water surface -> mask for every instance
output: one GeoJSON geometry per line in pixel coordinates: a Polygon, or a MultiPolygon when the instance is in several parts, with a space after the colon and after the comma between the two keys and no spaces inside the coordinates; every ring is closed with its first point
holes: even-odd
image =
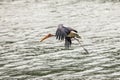
{"type": "Polygon", "coordinates": [[[3,80],[81,80],[107,80],[105,79],[112,80],[120,80],[120,14],[119,16],[120,10],[120,3],[106,2],[107,3],[87,2],[82,2],[77,0],[75,1],[71,0],[67,1],[68,0],[60,1],[56,0],[52,1],[48,0],[35,2],[19,1],[1,3],[0,8],[0,79],[3,80]],[[64,50],[64,41],[57,41],[54,37],[47,40],[43,42],[39,42],[40,38],[49,33],[55,33],[58,24],[63,23],[66,26],[72,27],[76,29],[82,37],[82,44],[91,54],[85,54],[85,51],[80,47],[74,39],[72,46],[70,50],[64,50]]]}

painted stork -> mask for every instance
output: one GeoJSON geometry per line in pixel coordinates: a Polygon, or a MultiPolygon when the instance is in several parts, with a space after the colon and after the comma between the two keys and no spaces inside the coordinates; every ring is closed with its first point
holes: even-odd
{"type": "MultiPolygon", "coordinates": [[[[68,27],[63,26],[63,24],[59,24],[57,29],[55,35],[51,34],[49,34],[42,38],[40,41],[41,42],[46,39],[50,37],[54,36],[57,38],[55,39],[61,40],[65,40],[65,48],[68,49],[70,48],[68,47],[70,47],[72,43],[71,39],[74,38],[76,40],[80,43],[79,39],[81,38],[78,34],[78,33],[75,29],[68,27]]],[[[84,50],[88,52],[87,53],[89,52],[81,45],[84,49],[84,50]]]]}

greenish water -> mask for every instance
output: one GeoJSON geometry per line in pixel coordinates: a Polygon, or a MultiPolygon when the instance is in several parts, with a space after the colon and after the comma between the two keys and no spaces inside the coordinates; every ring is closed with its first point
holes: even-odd
{"type": "Polygon", "coordinates": [[[87,2],[82,2],[78,1],[74,2],[73,0],[66,1],[68,0],[60,1],[57,0],[53,1],[48,0],[42,1],[42,0],[37,3],[35,2],[19,1],[10,2],[10,3],[6,2],[0,5],[0,79],[3,80],[119,80],[120,78],[120,14],[119,16],[120,8],[120,3],[115,3],[109,2],[105,3],[87,2]],[[40,38],[49,33],[55,33],[58,24],[62,23],[66,26],[72,27],[77,30],[82,37],[82,45],[88,50],[90,54],[85,54],[85,51],[80,47],[74,39],[70,50],[64,50],[64,41],[57,41],[54,37],[47,40],[43,42],[39,42],[40,38]]]}

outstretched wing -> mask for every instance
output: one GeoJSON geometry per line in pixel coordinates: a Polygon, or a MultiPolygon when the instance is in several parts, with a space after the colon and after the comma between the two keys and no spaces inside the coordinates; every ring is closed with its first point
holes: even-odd
{"type": "Polygon", "coordinates": [[[56,32],[56,39],[60,40],[64,40],[66,38],[64,37],[68,37],[66,36],[71,32],[69,31],[73,31],[77,32],[77,31],[69,27],[64,27],[63,24],[59,24],[58,27],[57,31],[56,32]]]}
{"type": "Polygon", "coordinates": [[[59,24],[56,32],[56,39],[60,40],[64,40],[65,38],[66,36],[67,38],[67,34],[69,33],[69,30],[61,24],[59,24]]]}

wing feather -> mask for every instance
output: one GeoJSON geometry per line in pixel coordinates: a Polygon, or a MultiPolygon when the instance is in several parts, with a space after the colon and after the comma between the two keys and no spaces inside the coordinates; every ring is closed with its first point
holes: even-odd
{"type": "Polygon", "coordinates": [[[64,27],[63,24],[59,24],[57,29],[56,32],[55,37],[56,35],[56,39],[60,40],[64,40],[65,38],[65,47],[68,48],[71,46],[72,42],[71,41],[71,37],[68,37],[68,34],[72,31],[76,32],[77,34],[77,31],[69,27],[64,27]]]}
{"type": "Polygon", "coordinates": [[[65,40],[65,48],[69,48],[71,45],[72,44],[71,39],[70,37],[66,37],[65,40]]]}
{"type": "Polygon", "coordinates": [[[65,36],[66,38],[69,31],[67,28],[62,25],[58,25],[58,28],[56,32],[56,39],[60,40],[64,40],[65,36]]]}

